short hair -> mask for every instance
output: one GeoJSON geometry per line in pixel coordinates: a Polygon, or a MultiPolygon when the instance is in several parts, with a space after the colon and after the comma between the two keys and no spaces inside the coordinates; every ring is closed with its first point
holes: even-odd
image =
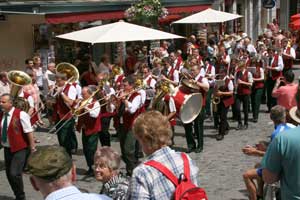
{"type": "Polygon", "coordinates": [[[275,124],[285,123],[286,121],[286,110],[283,106],[277,105],[273,107],[272,106],[270,113],[270,117],[272,121],[274,121],[275,124]]]}
{"type": "Polygon", "coordinates": [[[162,63],[166,63],[170,64],[170,58],[169,57],[165,57],[163,58],[162,59],[162,63]]]}
{"type": "Polygon", "coordinates": [[[34,56],[33,59],[34,64],[36,62],[37,62],[38,59],[41,59],[40,56],[34,56]]]}
{"type": "Polygon", "coordinates": [[[291,70],[289,70],[284,73],[284,78],[285,78],[287,82],[292,83],[294,81],[295,75],[293,71],[291,70]]]}
{"type": "Polygon", "coordinates": [[[134,86],[135,84],[135,77],[132,75],[130,75],[126,77],[123,79],[123,82],[128,82],[129,85],[134,86]]]}
{"type": "Polygon", "coordinates": [[[32,61],[33,63],[33,59],[31,58],[29,58],[25,60],[25,64],[29,64],[29,61],[32,61]]]}
{"type": "Polygon", "coordinates": [[[136,119],[133,126],[133,132],[135,136],[145,141],[145,143],[150,149],[155,150],[160,149],[162,146],[171,144],[172,131],[171,128],[169,121],[166,116],[163,116],[160,112],[156,111],[149,111],[139,115],[136,119]]]}
{"type": "Polygon", "coordinates": [[[97,149],[94,156],[94,163],[97,163],[97,161],[103,163],[110,169],[115,170],[119,170],[120,166],[121,158],[119,154],[113,149],[111,147],[105,146],[97,149]]]}
{"type": "Polygon", "coordinates": [[[91,95],[97,90],[97,86],[93,85],[89,85],[84,87],[87,88],[87,92],[91,95]]]}
{"type": "Polygon", "coordinates": [[[7,93],[3,93],[1,96],[1,98],[6,96],[10,98],[9,99],[10,103],[13,103],[13,96],[11,94],[7,93]]]}
{"type": "Polygon", "coordinates": [[[1,71],[0,74],[0,79],[5,78],[3,77],[7,77],[7,72],[5,71],[1,71]]]}

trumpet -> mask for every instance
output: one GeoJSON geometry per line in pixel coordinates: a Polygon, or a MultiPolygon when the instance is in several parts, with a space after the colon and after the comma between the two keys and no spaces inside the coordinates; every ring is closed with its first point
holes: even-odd
{"type": "MultiPolygon", "coordinates": [[[[73,112],[75,113],[72,113],[78,117],[82,116],[88,113],[93,110],[98,109],[100,107],[100,108],[109,104],[110,103],[112,102],[110,101],[105,102],[104,104],[100,104],[100,106],[95,107],[91,109],[90,109],[87,111],[79,113],[77,112],[78,113],[73,112]]],[[[110,95],[110,97],[114,96],[116,98],[114,99],[120,100],[127,96],[132,94],[137,91],[141,89],[143,87],[139,87],[134,90],[130,92],[120,96],[119,97],[115,95],[110,95]]],[[[88,105],[90,104],[88,104],[84,107],[82,109],[86,107],[88,105]]],[[[118,93],[122,92],[120,91],[122,90],[118,91],[118,93]]]]}

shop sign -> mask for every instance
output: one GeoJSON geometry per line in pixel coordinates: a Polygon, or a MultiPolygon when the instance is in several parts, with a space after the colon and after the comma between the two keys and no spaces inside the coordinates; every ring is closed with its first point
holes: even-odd
{"type": "Polygon", "coordinates": [[[275,7],[276,3],[276,0],[263,0],[262,3],[263,7],[267,9],[273,9],[271,8],[275,7]]]}

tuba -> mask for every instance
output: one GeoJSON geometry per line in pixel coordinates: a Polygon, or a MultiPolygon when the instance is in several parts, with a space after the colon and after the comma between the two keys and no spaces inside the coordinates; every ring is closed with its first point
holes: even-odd
{"type": "Polygon", "coordinates": [[[23,71],[11,70],[13,71],[9,71],[7,75],[8,80],[11,84],[11,90],[10,94],[13,98],[13,103],[14,107],[18,108],[26,112],[29,110],[30,106],[28,102],[25,98],[19,97],[19,92],[22,88],[24,86],[31,84],[32,80],[30,76],[24,72],[23,71]]]}
{"type": "Polygon", "coordinates": [[[77,68],[73,65],[69,63],[64,62],[60,62],[62,63],[57,64],[56,68],[56,72],[58,73],[65,74],[67,76],[68,80],[69,83],[73,83],[79,80],[79,73],[77,68]]]}

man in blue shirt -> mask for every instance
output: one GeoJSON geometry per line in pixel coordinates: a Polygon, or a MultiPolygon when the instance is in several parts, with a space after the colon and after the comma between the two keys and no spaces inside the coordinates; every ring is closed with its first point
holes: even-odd
{"type": "Polygon", "coordinates": [[[280,180],[281,188],[281,198],[291,200],[299,200],[300,198],[300,150],[300,127],[295,128],[287,130],[282,133],[277,135],[274,139],[269,146],[265,155],[262,161],[263,173],[263,179],[265,182],[270,184],[280,180]]]}
{"type": "Polygon", "coordinates": [[[39,148],[36,152],[32,153],[29,157],[27,165],[26,170],[30,175],[31,173],[30,180],[32,185],[34,189],[41,192],[45,200],[108,200],[112,199],[104,195],[83,193],[76,188],[73,183],[76,179],[76,171],[75,166],[72,162],[71,158],[63,147],[53,146],[44,146],[39,148]]]}

